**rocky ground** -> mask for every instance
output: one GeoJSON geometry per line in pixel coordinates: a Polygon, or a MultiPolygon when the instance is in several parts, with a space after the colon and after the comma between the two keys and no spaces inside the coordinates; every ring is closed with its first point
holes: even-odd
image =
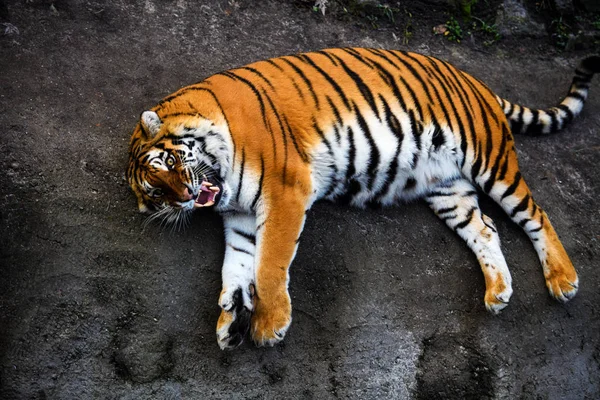
{"type": "MultiPolygon", "coordinates": [[[[318,203],[309,217],[291,275],[294,322],[283,344],[265,349],[246,344],[232,352],[221,352],[215,338],[223,244],[220,219],[210,213],[198,213],[186,231],[170,233],[153,226],[145,230],[124,177],[129,136],[139,113],[178,88],[222,70],[267,57],[336,46],[367,46],[413,50],[446,59],[481,79],[505,98],[534,107],[554,105],[566,92],[574,68],[582,54],[594,51],[593,16],[582,23],[589,34],[584,41],[573,39],[566,52],[552,35],[552,19],[539,18],[537,34],[521,34],[508,27],[499,39],[464,24],[461,43],[431,32],[453,15],[441,1],[413,1],[409,9],[375,12],[312,11],[312,1],[142,1],[12,0],[0,2],[0,334],[0,399],[173,399],[236,398],[592,399],[600,398],[600,173],[600,84],[594,82],[586,109],[574,125],[557,135],[544,138],[516,138],[521,167],[538,202],[545,207],[580,273],[581,289],[576,299],[562,306],[548,296],[537,258],[525,235],[492,203],[483,200],[484,210],[496,221],[516,289],[509,306],[498,317],[486,313],[483,304],[484,281],[474,257],[463,243],[421,203],[390,209],[365,211],[318,203]]],[[[475,13],[494,23],[500,1],[480,3],[475,13]]]]}

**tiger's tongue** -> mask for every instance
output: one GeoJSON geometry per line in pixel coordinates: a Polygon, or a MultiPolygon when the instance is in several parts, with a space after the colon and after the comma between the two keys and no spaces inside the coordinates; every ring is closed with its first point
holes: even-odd
{"type": "Polygon", "coordinates": [[[203,205],[207,203],[209,201],[214,199],[214,193],[210,191],[207,191],[201,190],[195,202],[203,205]]]}
{"type": "Polygon", "coordinates": [[[220,190],[218,186],[214,186],[209,182],[203,182],[200,188],[200,190],[195,202],[197,206],[201,207],[214,205],[215,199],[220,190]]]}

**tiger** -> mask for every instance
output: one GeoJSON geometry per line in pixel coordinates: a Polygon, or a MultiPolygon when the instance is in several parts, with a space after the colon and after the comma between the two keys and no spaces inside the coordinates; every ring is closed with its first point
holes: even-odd
{"type": "Polygon", "coordinates": [[[493,199],[529,237],[538,255],[549,294],[562,303],[574,298],[579,286],[578,276],[545,211],[538,205],[519,170],[513,134],[543,136],[561,130],[581,112],[594,74],[600,72],[600,55],[591,55],[580,62],[566,96],[559,105],[546,109],[533,109],[510,102],[496,95],[478,79],[440,59],[407,51],[366,48],[337,48],[267,59],[215,74],[195,84],[180,89],[141,114],[130,141],[127,177],[140,211],[166,223],[180,224],[196,209],[213,209],[223,217],[225,246],[216,336],[221,349],[234,349],[249,335],[256,346],[271,346],[283,340],[293,319],[289,291],[289,268],[295,256],[308,211],[317,200],[327,200],[358,207],[395,205],[422,198],[439,218],[465,241],[476,257],[485,278],[484,305],[494,315],[506,307],[513,292],[511,276],[500,246],[498,231],[492,219],[482,212],[477,201],[481,193],[493,199]]]}

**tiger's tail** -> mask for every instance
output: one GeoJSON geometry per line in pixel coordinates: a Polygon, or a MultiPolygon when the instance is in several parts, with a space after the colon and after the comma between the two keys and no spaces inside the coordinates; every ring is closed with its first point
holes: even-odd
{"type": "Polygon", "coordinates": [[[600,55],[596,55],[585,58],[575,71],[575,75],[567,95],[558,106],[543,110],[532,109],[512,103],[497,96],[498,101],[502,107],[505,114],[511,126],[511,130],[513,134],[521,134],[533,136],[543,135],[557,132],[562,129],[572,121],[582,111],[588,92],[592,78],[595,73],[600,73],[600,55]]]}

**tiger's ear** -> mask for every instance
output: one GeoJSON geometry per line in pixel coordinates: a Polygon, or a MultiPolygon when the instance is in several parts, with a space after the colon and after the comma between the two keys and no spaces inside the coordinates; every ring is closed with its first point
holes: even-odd
{"type": "Polygon", "coordinates": [[[140,119],[141,121],[142,128],[146,134],[150,138],[156,136],[160,129],[162,124],[161,120],[157,113],[153,111],[144,111],[141,115],[140,119]]]}

